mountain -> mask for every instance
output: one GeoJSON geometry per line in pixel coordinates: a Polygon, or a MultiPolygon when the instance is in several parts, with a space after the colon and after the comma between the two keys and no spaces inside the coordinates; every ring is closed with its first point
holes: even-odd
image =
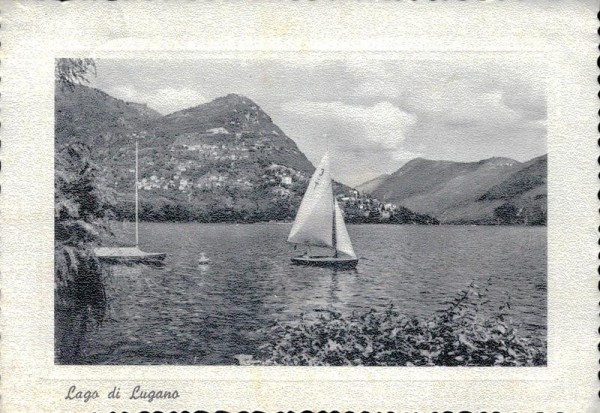
{"type": "MultiPolygon", "coordinates": [[[[257,104],[247,97],[231,94],[201,105],[163,116],[142,104],[122,101],[96,89],[79,85],[73,90],[57,90],[55,100],[55,138],[57,150],[76,142],[83,142],[91,147],[94,161],[108,192],[115,193],[117,219],[132,219],[134,208],[133,198],[135,177],[135,137],[139,142],[139,178],[141,219],[153,221],[169,220],[232,221],[252,222],[256,221],[293,219],[314,167],[293,141],[287,136],[257,104]]],[[[335,182],[334,187],[336,193],[348,192],[348,187],[335,182]]]]}
{"type": "Polygon", "coordinates": [[[122,136],[132,131],[140,130],[152,120],[161,117],[160,113],[142,104],[124,101],[113,97],[102,91],[82,85],[75,85],[73,89],[56,87],[55,100],[55,140],[58,149],[64,145],[80,141],[84,141],[92,147],[114,144],[117,137],[122,136]]]}
{"type": "Polygon", "coordinates": [[[530,195],[546,194],[547,166],[547,154],[533,159],[523,164],[521,168],[514,173],[507,179],[499,184],[491,188],[479,200],[507,200],[530,193],[530,195]]]}
{"type": "Polygon", "coordinates": [[[366,193],[370,194],[374,192],[389,176],[389,174],[383,174],[378,176],[355,187],[360,193],[366,193]]]}
{"type": "Polygon", "coordinates": [[[429,160],[418,158],[409,162],[379,184],[372,196],[404,206],[417,213],[433,216],[443,223],[464,224],[546,224],[546,184],[547,156],[544,155],[523,163],[507,158],[491,158],[476,162],[458,162],[429,160]]]}
{"type": "Polygon", "coordinates": [[[204,104],[170,114],[154,121],[152,125],[157,138],[166,143],[174,145],[179,137],[191,144],[209,143],[214,144],[223,143],[256,148],[257,156],[262,153],[267,154],[269,159],[272,163],[284,165],[300,171],[312,173],[314,167],[297,146],[272,120],[258,105],[249,98],[235,94],[230,94],[204,104]]]}

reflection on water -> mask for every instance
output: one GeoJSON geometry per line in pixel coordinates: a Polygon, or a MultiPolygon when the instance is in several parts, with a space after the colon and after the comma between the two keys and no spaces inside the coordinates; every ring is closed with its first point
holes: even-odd
{"type": "Polygon", "coordinates": [[[289,258],[295,251],[285,243],[290,226],[282,224],[227,225],[211,224],[141,224],[143,250],[169,253],[163,268],[114,266],[112,279],[107,292],[111,300],[109,317],[99,330],[88,335],[85,347],[88,362],[104,364],[233,364],[235,354],[253,354],[260,338],[255,335],[256,330],[278,320],[285,321],[300,317],[316,317],[315,309],[334,309],[346,314],[373,307],[383,309],[392,304],[408,315],[429,315],[440,309],[459,291],[473,281],[484,286],[489,278],[489,311],[495,310],[510,297],[513,316],[532,335],[543,337],[546,333],[546,228],[433,226],[351,225],[348,229],[360,260],[355,271],[291,265],[289,258]],[[199,257],[204,252],[210,259],[210,264],[199,264],[199,257]]]}

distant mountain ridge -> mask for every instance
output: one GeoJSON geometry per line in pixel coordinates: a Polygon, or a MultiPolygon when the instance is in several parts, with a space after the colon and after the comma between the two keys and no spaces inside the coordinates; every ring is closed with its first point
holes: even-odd
{"type": "Polygon", "coordinates": [[[512,174],[508,179],[493,187],[483,195],[479,200],[495,200],[502,199],[507,200],[524,194],[530,191],[534,191],[538,190],[540,194],[546,192],[547,168],[547,155],[534,158],[523,164],[521,168],[512,174]]]}
{"type": "Polygon", "coordinates": [[[547,207],[546,203],[547,193],[546,185],[547,177],[547,155],[543,155],[524,163],[508,158],[491,158],[476,162],[460,162],[427,160],[422,158],[413,159],[382,181],[372,189],[372,196],[404,206],[417,213],[426,214],[437,218],[441,223],[464,224],[545,224],[547,207]]]}

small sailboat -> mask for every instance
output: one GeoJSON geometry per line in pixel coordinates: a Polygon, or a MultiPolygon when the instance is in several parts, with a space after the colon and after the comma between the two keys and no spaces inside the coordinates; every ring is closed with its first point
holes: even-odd
{"type": "Polygon", "coordinates": [[[166,253],[155,253],[142,251],[139,247],[139,207],[138,184],[138,141],[136,136],[135,149],[135,236],[135,246],[123,247],[99,247],[94,249],[96,256],[102,261],[110,263],[138,263],[154,265],[161,265],[166,257],[166,253]]]}
{"type": "Polygon", "coordinates": [[[304,255],[291,257],[292,263],[300,265],[325,266],[339,268],[355,268],[359,260],[355,253],[343,218],[343,214],[333,194],[333,186],[330,171],[329,155],[325,155],[313,175],[303,198],[288,238],[288,242],[307,247],[307,251],[304,255]],[[330,253],[312,254],[311,247],[324,249],[330,253]]]}

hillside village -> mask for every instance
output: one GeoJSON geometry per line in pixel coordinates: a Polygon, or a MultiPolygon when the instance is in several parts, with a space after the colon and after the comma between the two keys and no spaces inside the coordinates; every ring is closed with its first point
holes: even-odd
{"type": "MultiPolygon", "coordinates": [[[[144,172],[139,183],[139,188],[147,191],[158,190],[177,190],[183,193],[188,193],[194,190],[211,190],[230,186],[243,190],[252,190],[258,183],[252,180],[249,176],[236,173],[236,166],[247,162],[256,155],[273,150],[272,144],[265,138],[253,139],[251,135],[240,132],[235,133],[235,137],[233,142],[226,139],[230,133],[224,128],[216,128],[201,134],[187,134],[177,137],[174,143],[169,150],[169,160],[158,168],[157,164],[152,155],[152,149],[148,148],[143,151],[142,159],[146,160],[143,154],[150,154],[145,164],[144,172]],[[211,138],[212,143],[207,143],[207,138],[211,138]]],[[[273,163],[267,167],[262,175],[262,183],[277,185],[289,188],[294,182],[305,181],[309,178],[307,173],[273,163]]],[[[295,152],[285,147],[284,151],[295,152]]]]}

